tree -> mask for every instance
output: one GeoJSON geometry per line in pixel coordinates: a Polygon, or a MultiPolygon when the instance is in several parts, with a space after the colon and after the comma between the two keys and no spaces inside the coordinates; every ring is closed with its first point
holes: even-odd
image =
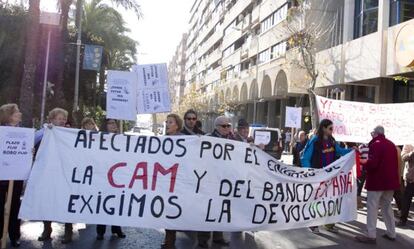
{"type": "Polygon", "coordinates": [[[321,44],[325,44],[326,40],[326,35],[333,31],[336,26],[336,16],[331,17],[332,13],[328,10],[329,6],[328,2],[323,1],[319,4],[312,5],[310,0],[296,0],[294,5],[289,10],[287,21],[285,27],[288,37],[288,43],[290,48],[295,49],[299,52],[299,59],[295,59],[290,63],[298,67],[305,69],[309,83],[307,91],[308,92],[311,112],[312,127],[315,128],[319,124],[316,106],[315,89],[317,80],[320,74],[317,68],[316,61],[316,54],[321,44]],[[325,9],[316,10],[315,9],[316,5],[320,6],[325,9]]]}
{"type": "Polygon", "coordinates": [[[25,33],[25,28],[27,13],[22,6],[5,5],[0,4],[0,105],[11,102],[18,103],[23,65],[24,61],[25,33]]]}
{"type": "Polygon", "coordinates": [[[37,56],[39,40],[39,19],[40,11],[39,7],[40,3],[40,0],[29,0],[29,8],[27,22],[26,39],[26,43],[24,65],[24,71],[20,91],[20,108],[23,115],[23,122],[22,122],[24,126],[31,127],[33,122],[32,119],[33,115],[34,95],[34,86],[36,77],[37,61],[37,56]]]}

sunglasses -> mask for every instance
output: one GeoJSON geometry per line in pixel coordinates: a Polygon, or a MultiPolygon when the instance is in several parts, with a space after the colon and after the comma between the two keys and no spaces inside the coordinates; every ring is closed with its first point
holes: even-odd
{"type": "Polygon", "coordinates": [[[186,118],[186,120],[190,120],[194,121],[198,119],[196,118],[186,118]]]}
{"type": "Polygon", "coordinates": [[[229,128],[232,126],[228,124],[223,124],[225,125],[219,125],[220,127],[225,128],[229,128]]]}

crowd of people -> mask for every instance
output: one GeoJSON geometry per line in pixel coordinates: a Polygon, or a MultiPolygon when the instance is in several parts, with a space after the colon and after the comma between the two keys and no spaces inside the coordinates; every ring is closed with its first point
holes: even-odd
{"type": "MultiPolygon", "coordinates": [[[[342,156],[354,150],[359,153],[361,167],[358,179],[358,208],[362,208],[362,189],[364,185],[367,191],[367,232],[363,235],[356,236],[356,240],[363,243],[376,243],[376,227],[378,210],[381,209],[387,231],[382,237],[393,242],[396,238],[394,211],[392,207],[392,201],[395,197],[400,212],[398,226],[407,226],[411,202],[414,195],[414,145],[404,145],[402,150],[386,138],[383,126],[376,126],[371,133],[372,139],[368,145],[344,144],[338,143],[333,136],[334,123],[330,120],[322,120],[318,128],[313,130],[308,134],[303,131],[282,133],[280,140],[285,151],[292,150],[293,158],[293,165],[298,167],[319,169],[327,166],[342,156]]],[[[254,143],[254,139],[249,136],[250,127],[245,119],[238,120],[236,130],[232,126],[232,120],[225,116],[218,116],[214,122],[214,130],[208,134],[202,130],[200,121],[196,111],[188,110],[182,118],[176,114],[168,114],[166,121],[166,136],[189,135],[206,135],[224,139],[229,139],[249,143],[254,143]]],[[[20,236],[20,222],[18,214],[23,187],[23,181],[15,181],[12,196],[11,209],[8,232],[12,247],[18,247],[20,236]]],[[[22,116],[17,104],[7,104],[0,107],[0,125],[18,127],[21,122],[22,116]]],[[[120,132],[119,121],[112,119],[105,119],[99,129],[92,117],[85,117],[81,123],[81,129],[116,133],[120,132]]],[[[210,239],[215,244],[222,246],[228,246],[229,242],[225,240],[222,232],[198,232],[198,243],[200,248],[208,248],[210,239]]],[[[68,120],[68,112],[60,108],[55,108],[48,114],[48,123],[53,126],[70,127],[68,120]]],[[[4,208],[8,186],[8,181],[0,181],[0,225],[0,232],[2,232],[4,220],[4,208]]],[[[163,249],[175,248],[176,230],[166,230],[165,237],[161,247],[163,249]]],[[[51,221],[43,221],[44,226],[43,231],[39,237],[38,241],[46,241],[51,239],[52,230],[51,221]]],[[[73,226],[66,222],[62,243],[66,244],[72,242],[73,226]]],[[[96,224],[97,240],[103,240],[106,229],[106,224],[96,224]]],[[[41,143],[44,132],[44,127],[35,133],[35,153],[41,143]]],[[[120,226],[111,226],[111,232],[119,238],[126,238],[120,226]]],[[[340,231],[335,224],[329,224],[324,226],[328,232],[337,233],[340,231]]],[[[320,233],[319,227],[310,227],[310,231],[314,233],[320,233]]],[[[263,149],[263,144],[258,146],[263,149]]]]}

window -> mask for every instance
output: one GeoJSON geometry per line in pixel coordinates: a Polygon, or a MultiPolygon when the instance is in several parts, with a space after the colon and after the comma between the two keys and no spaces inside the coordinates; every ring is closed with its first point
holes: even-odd
{"type": "Polygon", "coordinates": [[[271,51],[271,59],[274,59],[279,58],[285,55],[287,48],[287,43],[288,42],[284,41],[272,46],[271,51]]]}
{"type": "Polygon", "coordinates": [[[265,50],[260,53],[259,54],[259,64],[264,63],[270,60],[271,56],[271,54],[270,49],[267,49],[265,50]]]}
{"type": "Polygon", "coordinates": [[[355,0],[355,11],[354,34],[355,39],[375,32],[377,31],[378,21],[378,0],[355,0]]]}
{"type": "Polygon", "coordinates": [[[224,50],[223,53],[223,57],[227,57],[233,53],[234,51],[234,45],[231,45],[231,46],[224,50]]]}
{"type": "Polygon", "coordinates": [[[414,102],[414,81],[410,80],[407,84],[401,81],[394,81],[394,85],[393,83],[394,89],[394,103],[414,102]]]}
{"type": "Polygon", "coordinates": [[[411,19],[414,19],[414,1],[412,0],[391,0],[390,3],[390,26],[391,26],[407,21],[411,19]]]}
{"type": "Polygon", "coordinates": [[[286,3],[261,22],[261,31],[262,33],[268,30],[275,25],[286,19],[288,10],[288,4],[286,3]]]}

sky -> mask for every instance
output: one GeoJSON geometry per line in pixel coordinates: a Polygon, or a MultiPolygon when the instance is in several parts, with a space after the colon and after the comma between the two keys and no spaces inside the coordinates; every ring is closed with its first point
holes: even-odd
{"type": "MultiPolygon", "coordinates": [[[[171,59],[180,40],[183,33],[187,31],[191,5],[193,4],[194,0],[137,0],[141,6],[143,14],[143,19],[137,20],[135,13],[131,11],[127,11],[121,7],[115,7],[123,16],[128,26],[131,30],[130,37],[139,42],[137,60],[139,64],[156,63],[168,63],[171,59]]],[[[57,0],[41,0],[41,10],[52,12],[56,11],[56,4],[57,0]]],[[[110,3],[109,0],[105,2],[110,3]]]]}

